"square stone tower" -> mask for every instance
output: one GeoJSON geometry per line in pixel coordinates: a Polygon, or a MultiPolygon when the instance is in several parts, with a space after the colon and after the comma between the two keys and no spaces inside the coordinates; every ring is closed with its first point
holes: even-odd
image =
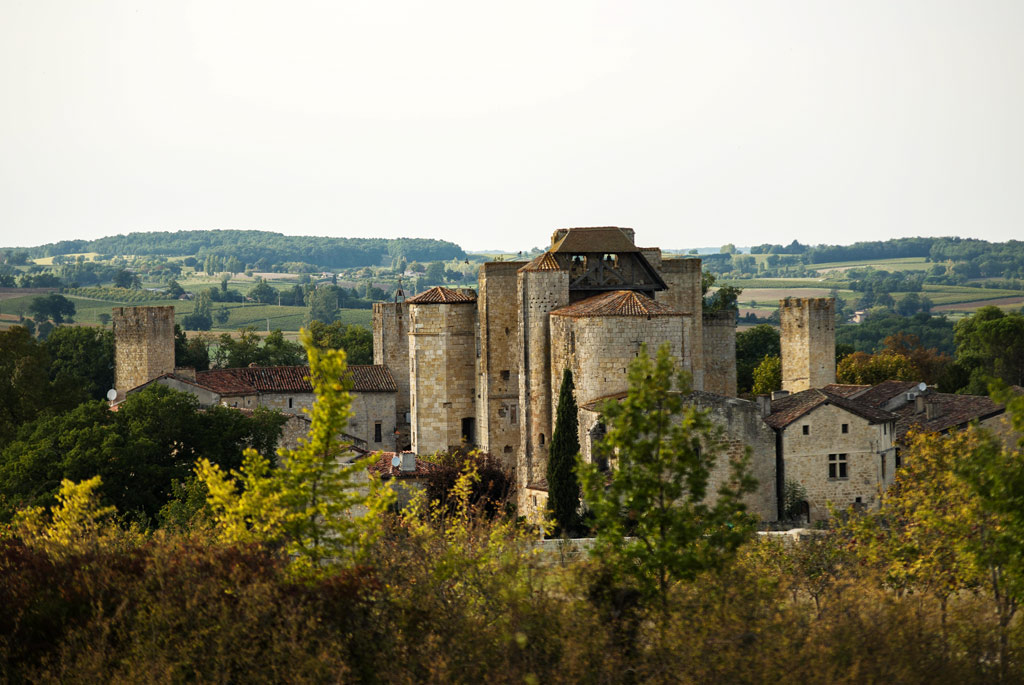
{"type": "Polygon", "coordinates": [[[820,388],[836,382],[835,343],[835,300],[831,298],[786,298],[780,302],[782,374],[782,390],[797,392],[813,388],[820,388]]]}
{"type": "Polygon", "coordinates": [[[118,399],[122,399],[126,391],[143,384],[163,374],[173,372],[175,367],[174,332],[174,318],[175,310],[173,306],[142,306],[138,307],[113,307],[113,327],[115,342],[115,387],[118,399]]]}
{"type": "Polygon", "coordinates": [[[704,391],[731,397],[737,396],[736,335],[736,312],[731,310],[702,314],[704,369],[704,391]]]}

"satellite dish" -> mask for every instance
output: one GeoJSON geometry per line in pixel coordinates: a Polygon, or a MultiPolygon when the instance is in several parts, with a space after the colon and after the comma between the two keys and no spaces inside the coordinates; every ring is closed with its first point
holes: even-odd
{"type": "Polygon", "coordinates": [[[110,401],[114,401],[117,397],[117,393],[116,389],[109,389],[106,394],[107,399],[110,401]]]}
{"type": "Polygon", "coordinates": [[[927,384],[923,382],[918,385],[918,390],[921,392],[925,392],[927,389],[927,384]]]}
{"type": "Polygon", "coordinates": [[[391,465],[396,468],[400,467],[401,463],[401,457],[397,454],[392,458],[391,463],[391,465]]]}

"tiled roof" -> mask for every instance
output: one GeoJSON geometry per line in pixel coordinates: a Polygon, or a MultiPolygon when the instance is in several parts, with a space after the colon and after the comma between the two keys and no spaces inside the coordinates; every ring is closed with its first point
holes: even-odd
{"type": "MultiPolygon", "coordinates": [[[[310,393],[314,391],[307,378],[309,374],[309,366],[278,366],[276,367],[248,367],[197,372],[197,384],[212,390],[222,395],[243,395],[265,393],[310,393]]],[[[350,365],[349,376],[352,381],[351,391],[359,392],[393,392],[397,390],[395,382],[389,370],[384,365],[350,365]]]]}
{"type": "Polygon", "coordinates": [[[908,402],[894,411],[898,418],[896,426],[896,439],[902,439],[911,428],[926,432],[943,432],[966,425],[972,420],[986,418],[1000,414],[1004,411],[1004,407],[985,396],[952,394],[948,393],[929,392],[923,396],[925,405],[932,405],[932,418],[928,419],[927,411],[918,413],[915,402],[908,402]]]}
{"type": "Polygon", "coordinates": [[[858,400],[852,400],[820,389],[811,389],[783,397],[772,401],[772,413],[764,419],[768,425],[774,428],[784,428],[819,406],[831,404],[863,418],[874,424],[897,420],[896,414],[863,404],[858,400]]]}
{"type": "Polygon", "coordinates": [[[617,227],[581,227],[569,229],[561,239],[550,248],[550,252],[587,253],[617,253],[636,252],[640,251],[622,229],[617,227]]]}
{"type": "MultiPolygon", "coordinates": [[[[383,478],[409,478],[422,477],[426,475],[436,467],[432,463],[417,457],[415,460],[416,468],[412,471],[404,471],[392,465],[392,459],[399,453],[393,452],[381,452],[379,458],[367,467],[367,471],[383,478]]],[[[411,454],[411,452],[405,452],[401,454],[411,454]]]]}
{"type": "Polygon", "coordinates": [[[575,317],[606,316],[680,316],[679,312],[665,304],[656,301],[636,291],[620,290],[596,295],[553,311],[552,315],[575,317]]]}
{"type": "Polygon", "coordinates": [[[519,269],[520,272],[535,271],[559,271],[561,268],[554,257],[550,252],[544,252],[519,269]]]}
{"type": "Polygon", "coordinates": [[[476,301],[476,296],[465,292],[451,289],[440,286],[435,286],[405,301],[408,304],[436,304],[459,303],[468,303],[476,301]]]}
{"type": "Polygon", "coordinates": [[[874,386],[857,397],[858,401],[869,406],[880,407],[896,396],[912,390],[920,384],[914,381],[909,381],[887,380],[874,386]]]}
{"type": "Polygon", "coordinates": [[[859,397],[865,391],[873,387],[869,385],[845,384],[840,384],[836,383],[827,385],[822,388],[824,391],[847,398],[859,397]]]}
{"type": "Polygon", "coordinates": [[[395,381],[389,369],[383,365],[350,365],[348,369],[353,383],[352,390],[359,392],[397,392],[397,387],[395,381]]]}

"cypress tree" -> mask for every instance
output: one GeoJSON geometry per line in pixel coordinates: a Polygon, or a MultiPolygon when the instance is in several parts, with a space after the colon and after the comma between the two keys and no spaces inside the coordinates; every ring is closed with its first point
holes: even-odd
{"type": "Polygon", "coordinates": [[[548,496],[548,508],[552,511],[559,530],[565,534],[571,534],[577,527],[577,511],[579,503],[579,485],[575,472],[575,461],[580,449],[578,435],[578,414],[574,391],[573,374],[568,367],[564,371],[560,392],[555,425],[552,437],[547,468],[548,496]]]}

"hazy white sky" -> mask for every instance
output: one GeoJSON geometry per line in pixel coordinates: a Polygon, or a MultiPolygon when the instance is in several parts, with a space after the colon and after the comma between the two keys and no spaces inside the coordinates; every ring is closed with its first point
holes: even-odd
{"type": "Polygon", "coordinates": [[[867,1],[543,2],[222,1],[0,0],[0,245],[26,245],[144,230],[252,228],[307,235],[445,237],[470,249],[542,247],[556,226],[614,225],[635,227],[640,243],[670,248],[789,241],[841,243],[908,235],[958,235],[1000,240],[1024,236],[1024,2],[867,1]]]}

